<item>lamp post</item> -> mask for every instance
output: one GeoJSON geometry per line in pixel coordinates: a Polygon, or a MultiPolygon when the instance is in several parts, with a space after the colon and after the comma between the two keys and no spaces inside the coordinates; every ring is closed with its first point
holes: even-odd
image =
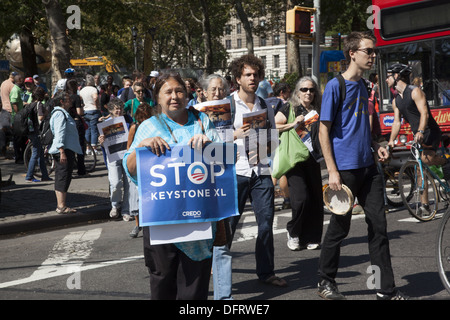
{"type": "Polygon", "coordinates": [[[135,67],[135,70],[137,70],[137,38],[138,30],[134,25],[131,29],[132,33],[134,48],[135,67]]]}
{"type": "Polygon", "coordinates": [[[143,68],[144,74],[148,74],[153,70],[152,51],[153,44],[157,28],[156,27],[152,27],[147,29],[147,31],[145,35],[144,46],[144,51],[143,68]]]}

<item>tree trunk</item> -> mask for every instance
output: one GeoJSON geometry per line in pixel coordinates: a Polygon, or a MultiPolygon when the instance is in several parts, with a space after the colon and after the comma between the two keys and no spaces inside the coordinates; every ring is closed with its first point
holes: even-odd
{"type": "Polygon", "coordinates": [[[248,53],[249,54],[254,54],[254,48],[252,31],[251,26],[248,20],[248,17],[242,6],[242,1],[238,0],[234,0],[234,6],[238,16],[243,25],[245,31],[246,37],[246,42],[248,53]]]}
{"type": "Polygon", "coordinates": [[[42,0],[46,10],[46,14],[49,25],[49,28],[51,36],[52,67],[53,72],[52,79],[52,88],[58,80],[62,78],[65,69],[70,66],[70,49],[68,40],[66,34],[66,23],[58,0],[42,0]]]}
{"type": "Polygon", "coordinates": [[[207,74],[213,74],[213,55],[211,35],[211,28],[208,9],[208,4],[206,0],[200,0],[202,16],[202,35],[204,42],[205,49],[205,53],[204,62],[205,68],[204,72],[207,74]]]}
{"type": "Polygon", "coordinates": [[[38,70],[36,60],[36,54],[34,46],[34,38],[31,29],[26,26],[23,26],[19,36],[20,42],[22,59],[23,63],[24,73],[25,77],[29,77],[34,75],[38,73],[38,70]]]}

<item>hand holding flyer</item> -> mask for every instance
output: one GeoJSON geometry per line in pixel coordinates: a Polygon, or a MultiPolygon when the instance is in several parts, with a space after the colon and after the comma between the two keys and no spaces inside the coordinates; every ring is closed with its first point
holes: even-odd
{"type": "Polygon", "coordinates": [[[311,110],[305,117],[305,118],[304,122],[295,126],[295,129],[297,133],[312,155],[318,162],[324,159],[322,158],[324,157],[317,155],[317,154],[314,149],[313,146],[311,135],[311,127],[313,123],[319,120],[319,115],[315,110],[311,110]]]}
{"type": "Polygon", "coordinates": [[[226,99],[218,100],[208,101],[198,104],[194,106],[197,110],[203,112],[207,114],[209,118],[213,123],[222,141],[227,142],[233,142],[233,127],[231,111],[231,103],[230,99],[226,99]]]}
{"type": "Polygon", "coordinates": [[[105,121],[97,124],[100,135],[104,135],[104,139],[103,146],[106,151],[108,161],[111,162],[117,161],[122,159],[127,149],[128,133],[128,129],[124,116],[115,117],[105,121]]]}

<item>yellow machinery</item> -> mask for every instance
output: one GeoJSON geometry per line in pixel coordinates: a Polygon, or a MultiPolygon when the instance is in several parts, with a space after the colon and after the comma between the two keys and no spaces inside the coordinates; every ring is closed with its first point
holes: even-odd
{"type": "Polygon", "coordinates": [[[70,64],[74,67],[90,67],[97,66],[102,67],[103,65],[108,73],[112,73],[119,72],[119,67],[109,60],[104,56],[95,56],[93,57],[89,57],[81,59],[72,59],[70,60],[70,64]]]}

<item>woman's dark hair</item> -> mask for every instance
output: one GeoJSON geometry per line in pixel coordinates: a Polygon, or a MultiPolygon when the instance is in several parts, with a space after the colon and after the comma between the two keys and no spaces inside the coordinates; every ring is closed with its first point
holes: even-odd
{"type": "Polygon", "coordinates": [[[78,89],[78,84],[76,80],[77,79],[70,79],[66,81],[65,90],[69,95],[72,95],[77,93],[78,89]]]}
{"type": "Polygon", "coordinates": [[[288,83],[284,82],[280,82],[276,84],[273,89],[274,93],[274,96],[277,97],[282,93],[280,92],[285,92],[291,89],[288,83]]]}
{"type": "Polygon", "coordinates": [[[112,112],[115,108],[116,106],[121,108],[122,110],[124,107],[124,103],[121,99],[117,98],[113,98],[107,103],[107,107],[108,111],[112,112]]]}
{"type": "Polygon", "coordinates": [[[145,87],[143,83],[144,82],[136,81],[138,82],[134,82],[134,84],[132,85],[133,89],[135,87],[140,87],[144,88],[145,87]]]}
{"type": "Polygon", "coordinates": [[[46,96],[45,90],[41,87],[38,86],[33,90],[32,95],[32,100],[35,101],[43,101],[45,98],[45,94],[46,96]]]}
{"type": "Polygon", "coordinates": [[[155,105],[158,105],[158,98],[159,92],[164,84],[170,79],[173,79],[177,81],[182,87],[186,96],[187,96],[187,93],[184,81],[178,73],[164,73],[157,78],[154,89],[154,95],[155,105]]]}
{"type": "Polygon", "coordinates": [[[54,101],[52,102],[54,107],[58,106],[63,108],[61,102],[64,101],[65,101],[67,92],[63,91],[58,91],[54,96],[52,99],[54,101]]]}
{"type": "Polygon", "coordinates": [[[136,110],[134,117],[135,117],[137,123],[139,124],[156,114],[156,112],[154,108],[149,105],[150,104],[143,102],[145,103],[141,103],[136,110]]]}

